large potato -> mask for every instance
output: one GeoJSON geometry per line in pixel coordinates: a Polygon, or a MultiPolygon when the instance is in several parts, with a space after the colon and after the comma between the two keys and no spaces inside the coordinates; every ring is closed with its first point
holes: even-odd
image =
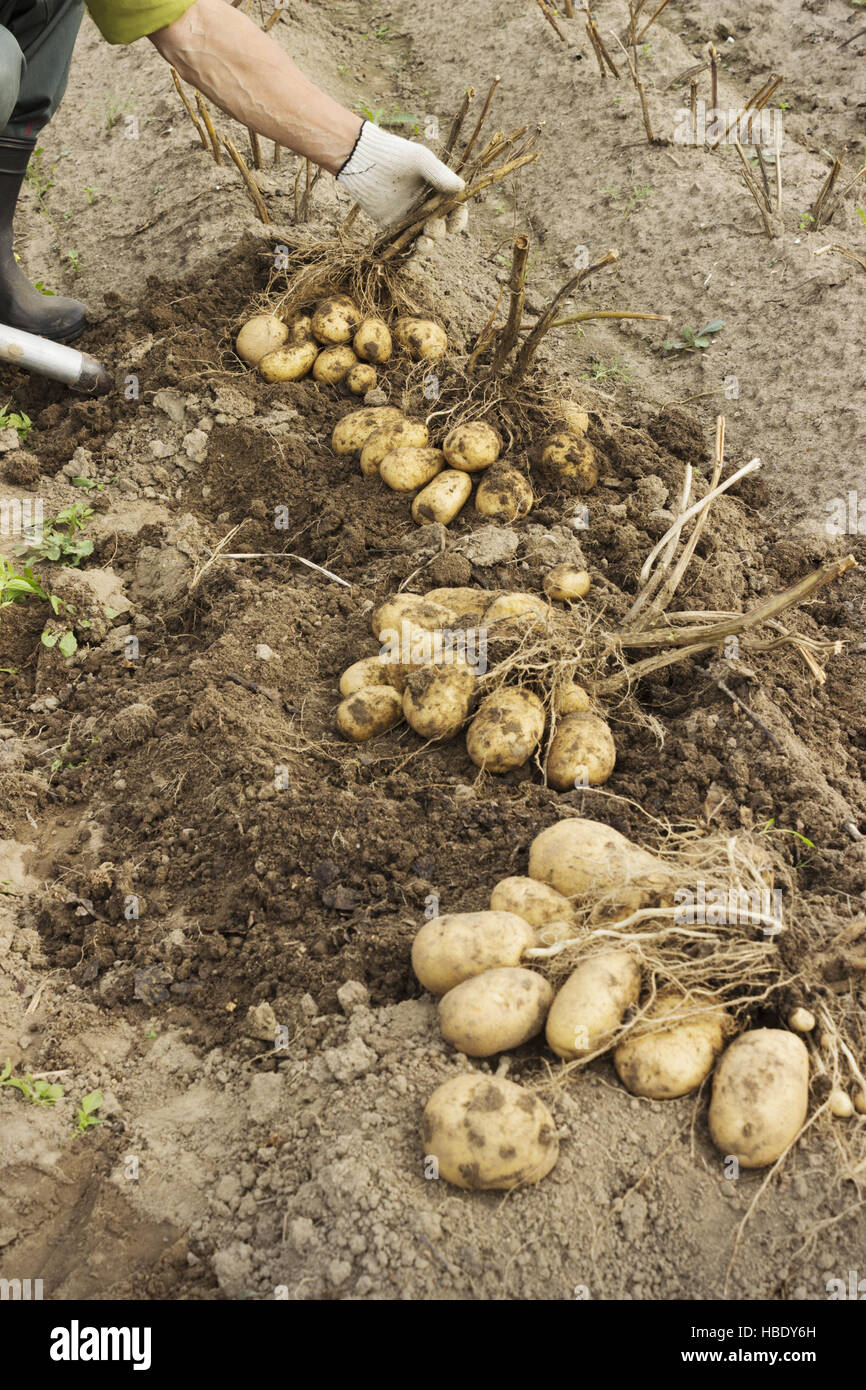
{"type": "Polygon", "coordinates": [[[638,1002],[641,984],[641,970],[637,959],[627,950],[613,949],[588,957],[579,964],[556,995],[547,1018],[546,1038],[551,1049],[563,1059],[570,1060],[586,1055],[606,1046],[621,1023],[628,1009],[638,1002]]]}
{"type": "Polygon", "coordinates": [[[523,473],[500,459],[486,471],[476,491],[475,505],[478,513],[493,520],[508,524],[525,516],[531,511],[534,501],[531,485],[523,473]]]}
{"type": "Polygon", "coordinates": [[[352,300],[344,294],[338,294],[317,302],[312,318],[312,334],[319,342],[326,345],[349,343],[360,326],[361,316],[352,300]]]}
{"type": "Polygon", "coordinates": [[[463,661],[454,661],[434,666],[426,666],[411,672],[408,676],[403,697],[403,713],[411,728],[425,739],[441,739],[453,737],[467,720],[476,684],[476,676],[463,661]]]}
{"type": "Polygon", "coordinates": [[[405,446],[422,447],[427,445],[429,436],[427,426],[421,420],[402,419],[395,422],[385,424],[375,429],[368,437],[361,451],[360,458],[361,472],[368,477],[377,476],[383,459],[391,451],[405,446]]]}
{"type": "Polygon", "coordinates": [[[438,523],[447,526],[454,520],[471,494],[472,486],[470,477],[466,472],[448,468],[441,472],[419,492],[413,501],[411,509],[412,518],[419,524],[438,523]]]}
{"type": "MultiPolygon", "coordinates": [[[[496,591],[490,591],[466,586],[461,587],[444,587],[428,591],[426,595],[427,600],[437,602],[450,609],[455,618],[461,618],[465,615],[483,613],[497,595],[496,591]]],[[[439,474],[440,479],[446,474],[439,474]]],[[[459,476],[466,477],[465,473],[459,476]]]]}
{"type": "Polygon", "coordinates": [[[359,362],[352,366],[345,378],[345,383],[353,394],[362,396],[376,387],[378,379],[376,369],[368,364],[359,362]]]}
{"type": "Polygon", "coordinates": [[[509,876],[499,881],[491,891],[490,904],[491,910],[513,913],[523,918],[536,929],[553,922],[573,920],[574,915],[570,901],[556,890],[529,877],[509,876]]]}
{"type": "Polygon", "coordinates": [[[572,601],[584,597],[590,588],[590,577],[587,571],[571,564],[563,563],[552,568],[544,577],[543,588],[549,598],[561,601],[572,601]]]}
{"type": "Polygon", "coordinates": [[[327,384],[338,384],[345,379],[353,366],[357,365],[357,359],[351,347],[343,345],[330,347],[320,351],[313,364],[313,378],[327,384]]]}
{"type": "Polygon", "coordinates": [[[358,451],[362,448],[370,434],[379,427],[399,421],[404,418],[402,412],[395,407],[368,407],[353,411],[337,422],[332,433],[332,447],[335,453],[340,455],[358,451]]]}
{"type": "Polygon", "coordinates": [[[268,382],[276,382],[297,380],[308,374],[318,355],[318,348],[316,342],[308,341],[299,344],[287,345],[268,353],[261,358],[258,365],[261,376],[268,382]]]}
{"type": "Polygon", "coordinates": [[[808,1051],[801,1038],[788,1030],[756,1029],[742,1034],[732,1042],[722,1056],[715,1070],[709,1114],[710,1135],[722,1154],[735,1156],[742,1168],[758,1168],[774,1163],[794,1139],[805,1121],[808,1107],[809,1066],[808,1051]]]}
{"type": "Polygon", "coordinates": [[[503,773],[523,766],[538,746],[544,731],[545,716],[543,704],[532,692],[515,688],[503,688],[484,698],[467,733],[466,743],[468,755],[477,766],[494,773],[503,773]]]}
{"type": "Polygon", "coordinates": [[[469,472],[479,471],[488,467],[498,459],[501,448],[501,439],[496,430],[486,422],[476,421],[457,425],[448,432],[442,446],[447,462],[453,467],[469,472]]]}
{"type": "Polygon", "coordinates": [[[444,356],[448,348],[448,339],[445,330],[432,320],[408,317],[402,317],[397,319],[393,327],[393,336],[398,345],[414,360],[437,360],[444,356]]]}
{"type": "Polygon", "coordinates": [[[538,834],[530,846],[528,876],[549,884],[568,897],[588,894],[599,895],[615,892],[615,902],[631,912],[670,891],[671,881],[670,872],[663,862],[634,844],[614,829],[590,819],[574,817],[561,820],[538,834]]]}
{"type": "Polygon", "coordinates": [[[392,728],[403,719],[401,694],[392,686],[364,686],[339,704],[337,711],[337,725],[341,732],[353,742],[363,742],[392,728]]]}
{"type": "Polygon", "coordinates": [[[471,1071],[448,1080],[433,1093],[424,1110],[421,1133],[426,1156],[436,1159],[439,1176],[459,1187],[476,1190],[509,1190],[538,1182],[551,1171],[558,1158],[559,1143],[554,1120],[544,1103],[532,1092],[505,1079],[471,1071]]]}
{"type": "Polygon", "coordinates": [[[339,684],[340,694],[345,698],[368,686],[389,685],[402,692],[404,682],[399,666],[386,662],[379,655],[358,660],[346,669],[341,677],[339,684]]]}
{"type": "Polygon", "coordinates": [[[249,365],[255,366],[260,362],[261,358],[281,347],[289,339],[289,327],[273,314],[261,314],[253,317],[244,324],[237,335],[236,344],[237,355],[249,365]]]}
{"type": "Polygon", "coordinates": [[[370,317],[363,320],[353,339],[354,351],[362,362],[375,364],[382,363],[390,358],[392,351],[392,340],[390,331],[385,323],[380,319],[370,317]]]}
{"type": "Polygon", "coordinates": [[[461,1052],[474,1057],[484,1057],[518,1047],[542,1031],[553,997],[553,988],[543,976],[531,970],[518,967],[505,967],[489,970],[463,982],[445,995],[439,1005],[440,1026],[443,1037],[461,1052]]]}
{"type": "Polygon", "coordinates": [[[374,610],[371,621],[374,636],[381,641],[384,633],[398,631],[403,623],[430,631],[448,628],[454,614],[445,605],[434,602],[418,594],[405,592],[391,596],[374,610]]]}
{"type": "Polygon", "coordinates": [[[630,1093],[653,1099],[675,1098],[696,1090],[710,1073],[722,1048],[729,1019],[724,1010],[709,995],[698,993],[688,996],[678,989],[671,989],[659,994],[642,1022],[614,1049],[613,1062],[620,1078],[630,1093]],[[662,1029],[650,1032],[650,1025],[673,1016],[672,1024],[662,1029]],[[682,1016],[699,1009],[708,1009],[691,1017],[682,1016]]]}
{"type": "Polygon", "coordinates": [[[607,781],[614,769],[616,752],[613,736],[606,722],[591,712],[569,714],[560,718],[548,751],[546,773],[548,785],[559,791],[572,790],[579,786],[597,786],[607,781]]]}
{"type": "Polygon", "coordinates": [[[517,592],[499,594],[487,609],[485,614],[486,622],[490,625],[510,618],[531,619],[531,626],[547,626],[548,616],[548,607],[542,599],[532,594],[517,592]]]}
{"type": "Polygon", "coordinates": [[[444,465],[444,458],[441,450],[429,447],[402,446],[390,450],[383,459],[379,467],[379,474],[382,479],[392,490],[402,493],[408,493],[424,487],[440,472],[444,465]]]}
{"type": "Polygon", "coordinates": [[[578,437],[566,430],[552,435],[545,441],[541,456],[542,471],[551,483],[558,486],[570,485],[582,492],[588,491],[597,484],[600,468],[600,457],[588,439],[578,437]]]}
{"type": "Polygon", "coordinates": [[[413,969],[421,984],[433,994],[444,995],[464,981],[494,968],[518,965],[525,951],[534,944],[534,934],[529,924],[515,914],[499,911],[474,912],[446,914],[432,919],[422,926],[414,939],[411,956],[413,969]]]}

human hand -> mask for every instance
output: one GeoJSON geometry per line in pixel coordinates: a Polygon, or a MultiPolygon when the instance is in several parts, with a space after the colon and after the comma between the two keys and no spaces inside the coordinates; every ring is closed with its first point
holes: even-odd
{"type": "Polygon", "coordinates": [[[464,180],[440,160],[424,145],[390,134],[369,121],[365,121],[352,154],[337,174],[337,182],[354,197],[364,211],[381,227],[387,227],[401,221],[427,188],[444,193],[457,193],[465,187],[464,180]]]}

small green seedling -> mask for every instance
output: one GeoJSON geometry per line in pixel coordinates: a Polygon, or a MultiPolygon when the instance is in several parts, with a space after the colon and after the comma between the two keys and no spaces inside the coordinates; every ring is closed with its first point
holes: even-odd
{"type": "Polygon", "coordinates": [[[859,217],[864,224],[866,224],[866,210],[858,205],[855,205],[855,209],[859,217]]]}
{"type": "Polygon", "coordinates": [[[814,222],[814,218],[812,214],[808,212],[804,212],[800,214],[799,223],[799,231],[806,231],[810,230],[814,222]]]}
{"type": "Polygon", "coordinates": [[[29,1075],[22,1077],[13,1077],[11,1060],[7,1058],[6,1062],[0,1074],[0,1087],[7,1086],[17,1090],[31,1103],[42,1106],[53,1106],[64,1094],[64,1086],[57,1084],[52,1084],[40,1079],[36,1079],[29,1075]]]}
{"type": "Polygon", "coordinates": [[[34,557],[75,567],[93,552],[93,542],[78,535],[95,513],[83,503],[75,503],[59,512],[55,518],[45,523],[39,541],[25,541],[18,552],[22,554],[26,552],[34,557]]]}
{"type": "Polygon", "coordinates": [[[95,1113],[103,1106],[103,1097],[100,1090],[94,1090],[83,1097],[76,1116],[75,1133],[82,1136],[89,1128],[104,1123],[95,1113]]]}
{"type": "Polygon", "coordinates": [[[47,288],[42,281],[34,281],[34,286],[43,296],[55,296],[55,292],[47,288]]]}
{"type": "Polygon", "coordinates": [[[670,351],[691,351],[707,349],[711,344],[711,336],[719,333],[724,327],[724,321],[716,320],[707,324],[696,333],[690,326],[684,326],[681,340],[667,340],[663,345],[664,349],[670,351]]]}
{"type": "Polygon", "coordinates": [[[102,492],[106,485],[116,481],[116,476],[106,480],[97,480],[82,476],[78,476],[71,479],[72,485],[81,489],[89,494],[94,491],[102,492]]]}
{"type": "Polygon", "coordinates": [[[0,411],[0,429],[11,427],[15,429],[22,444],[25,443],[32,428],[33,423],[29,416],[22,412],[10,412],[8,403],[0,411]]]}
{"type": "Polygon", "coordinates": [[[600,382],[611,381],[618,381],[627,382],[630,378],[630,368],[627,363],[622,363],[616,360],[609,364],[605,364],[596,358],[591,358],[587,369],[581,375],[581,379],[600,382]]]}
{"type": "MultiPolygon", "coordinates": [[[[11,561],[0,555],[0,609],[30,598],[37,598],[48,603],[55,615],[60,613],[61,608],[70,613],[74,611],[72,606],[57,596],[48,593],[29,565],[24,566],[23,573],[17,571],[11,561]]],[[[73,632],[69,630],[55,632],[46,628],[41,635],[42,644],[49,648],[56,646],[68,658],[74,654],[78,645],[73,632]]],[[[8,674],[15,674],[12,668],[6,668],[8,674]]]]}

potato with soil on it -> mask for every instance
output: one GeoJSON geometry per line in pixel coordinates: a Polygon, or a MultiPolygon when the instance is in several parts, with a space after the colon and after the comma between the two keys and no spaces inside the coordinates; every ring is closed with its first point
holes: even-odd
{"type": "Polygon", "coordinates": [[[710,1073],[722,1048],[731,1019],[715,997],[699,990],[689,995],[673,987],[659,993],[642,1020],[614,1050],[613,1062],[621,1081],[632,1094],[659,1100],[680,1097],[697,1089],[710,1073]],[[669,1026],[653,1031],[650,1026],[671,1018],[669,1026]]]}
{"type": "Polygon", "coordinates": [[[362,362],[370,364],[378,364],[386,362],[392,354],[392,337],[386,323],[380,319],[369,317],[363,320],[354,337],[353,342],[354,351],[362,362]]]}
{"type": "Polygon", "coordinates": [[[387,662],[378,655],[359,660],[346,669],[340,679],[339,686],[340,695],[346,698],[369,686],[391,686],[402,693],[405,683],[399,667],[393,663],[387,662]]]}
{"type": "Polygon", "coordinates": [[[283,346],[289,338],[289,327],[281,320],[273,314],[260,314],[251,318],[241,327],[236,339],[236,353],[246,364],[256,367],[263,357],[283,346]]]}
{"type": "Polygon", "coordinates": [[[519,965],[524,952],[535,943],[533,930],[529,924],[515,914],[501,911],[480,911],[476,912],[444,914],[431,919],[420,928],[413,942],[411,956],[413,970],[421,984],[432,993],[439,996],[444,995],[464,981],[491,969],[519,965]]]}
{"type": "Polygon", "coordinates": [[[503,460],[498,460],[485,472],[476,492],[475,505],[479,514],[492,520],[509,524],[526,516],[532,509],[534,498],[531,486],[524,474],[503,460]]]}
{"type": "Polygon", "coordinates": [[[320,301],[316,305],[311,321],[312,334],[317,341],[323,345],[346,344],[350,342],[360,326],[361,316],[353,301],[345,294],[336,294],[320,301]]]}
{"type": "Polygon", "coordinates": [[[267,382],[275,382],[299,380],[308,374],[318,355],[317,343],[310,341],[292,345],[287,345],[267,354],[260,359],[258,366],[261,375],[267,382]]]}
{"type": "Polygon", "coordinates": [[[541,470],[549,482],[556,486],[571,486],[582,492],[590,491],[598,481],[601,459],[597,451],[588,439],[578,437],[566,430],[549,436],[544,442],[541,458],[541,470]]]}
{"type": "Polygon", "coordinates": [[[482,471],[498,460],[501,449],[501,440],[497,431],[483,420],[463,423],[452,428],[446,435],[442,446],[447,462],[453,467],[468,472],[482,471]]]}
{"type": "Polygon", "coordinates": [[[413,501],[410,513],[418,525],[437,523],[447,526],[455,519],[471,494],[472,486],[470,476],[463,471],[446,468],[435,477],[420,491],[413,501]]]}
{"type": "Polygon", "coordinates": [[[513,687],[505,687],[484,698],[467,733],[466,742],[467,752],[476,766],[493,773],[501,774],[523,766],[536,750],[544,732],[545,716],[543,704],[533,692],[513,687]]]}
{"type": "Polygon", "coordinates": [[[531,877],[547,883],[569,898],[590,894],[596,897],[610,894],[618,909],[633,911],[672,892],[671,872],[663,861],[634,844],[617,831],[595,820],[579,817],[570,817],[559,821],[538,834],[530,845],[528,873],[531,877]]]}
{"type": "Polygon", "coordinates": [[[570,901],[556,890],[529,877],[514,875],[500,880],[493,888],[490,899],[490,910],[512,913],[521,917],[536,929],[554,922],[574,922],[574,915],[570,901]]]}
{"type": "Polygon", "coordinates": [[[714,1144],[724,1155],[735,1157],[743,1168],[758,1168],[774,1163],[793,1141],[805,1122],[808,1108],[809,1058],[807,1049],[801,1038],[788,1030],[762,1028],[744,1032],[729,1045],[716,1066],[709,1112],[709,1128],[714,1144]]]}
{"type": "MultiPolygon", "coordinates": [[[[461,618],[467,614],[483,613],[497,595],[498,591],[463,586],[461,587],[442,587],[431,590],[425,596],[427,600],[437,602],[450,609],[454,618],[461,618]]],[[[439,477],[446,476],[440,473],[439,477]]]]}
{"type": "Polygon", "coordinates": [[[353,742],[364,742],[391,729],[403,719],[402,698],[398,690],[389,685],[364,686],[342,701],[337,710],[337,725],[341,732],[353,742]]]}
{"type": "Polygon", "coordinates": [[[513,593],[501,593],[495,598],[486,611],[485,618],[489,626],[508,620],[518,620],[532,627],[547,627],[549,616],[549,606],[536,595],[526,593],[517,592],[513,593]]]}
{"type": "Polygon", "coordinates": [[[357,363],[357,359],[353,351],[348,345],[330,347],[319,352],[313,364],[313,377],[322,383],[337,385],[345,379],[350,371],[357,363]]]}
{"type": "Polygon", "coordinates": [[[427,445],[429,437],[427,426],[420,420],[403,418],[377,427],[368,437],[361,451],[360,458],[361,471],[365,477],[378,476],[380,464],[387,454],[396,449],[404,446],[423,447],[427,445]]]}
{"type": "Polygon", "coordinates": [[[290,319],[288,327],[289,331],[288,342],[292,344],[297,344],[313,340],[311,317],[305,314],[298,314],[290,319]]]}
{"type": "Polygon", "coordinates": [[[385,632],[399,631],[402,623],[406,622],[416,627],[432,631],[448,628],[454,617],[451,609],[420,594],[407,591],[391,596],[374,609],[371,619],[372,634],[381,641],[385,632]]]}
{"type": "Polygon", "coordinates": [[[555,412],[561,420],[565,431],[579,438],[584,436],[587,432],[590,422],[588,413],[574,402],[562,397],[555,405],[555,412]]]}
{"type": "Polygon", "coordinates": [[[438,1175],[459,1188],[474,1190],[509,1190],[537,1183],[552,1170],[558,1158],[559,1142],[554,1119],[542,1101],[529,1090],[503,1078],[472,1072],[459,1075],[442,1084],[428,1101],[423,1114],[421,1133],[426,1157],[436,1159],[438,1175]]]}
{"type": "Polygon", "coordinates": [[[445,330],[432,320],[404,316],[397,319],[393,327],[393,340],[414,360],[438,360],[446,354],[448,347],[448,339],[445,330]]]}
{"type": "Polygon", "coordinates": [[[556,716],[564,716],[569,714],[587,712],[591,710],[591,700],[587,691],[576,682],[566,679],[558,682],[554,687],[552,698],[552,706],[556,716]]]}
{"type": "Polygon", "coordinates": [[[520,967],[503,967],[486,971],[458,985],[443,997],[439,1006],[440,1029],[445,1040],[467,1056],[486,1057],[518,1047],[542,1031],[553,997],[553,989],[547,980],[535,971],[520,967]]]}
{"type": "Polygon", "coordinates": [[[360,362],[351,367],[345,378],[345,383],[350,391],[355,395],[362,396],[377,386],[378,379],[376,369],[368,364],[360,362]]]}
{"type": "Polygon", "coordinates": [[[444,465],[444,457],[440,449],[426,447],[399,446],[386,453],[379,466],[379,476],[391,490],[401,493],[408,493],[424,487],[441,471],[444,465]]]}
{"type": "Polygon", "coordinates": [[[614,769],[616,758],[616,749],[610,728],[603,719],[591,712],[567,714],[559,719],[548,751],[546,773],[548,785],[559,791],[572,790],[579,786],[598,786],[607,781],[614,769]]]}
{"type": "Polygon", "coordinates": [[[590,577],[588,571],[571,564],[564,563],[554,567],[544,576],[543,585],[545,594],[550,598],[558,601],[571,602],[584,597],[590,588],[590,577]]]}
{"type": "Polygon", "coordinates": [[[380,427],[400,421],[404,419],[402,412],[395,407],[367,407],[352,411],[336,423],[332,435],[332,448],[336,454],[343,455],[361,450],[372,432],[380,427]]]}
{"type": "Polygon", "coordinates": [[[547,1017],[546,1036],[548,1044],[557,1055],[565,1060],[572,1060],[589,1054],[605,1047],[621,1024],[628,1009],[637,1003],[641,986],[641,970],[637,958],[627,950],[613,949],[600,952],[583,960],[575,969],[557,993],[547,1017]]]}
{"type": "Polygon", "coordinates": [[[463,661],[458,660],[423,667],[408,674],[403,697],[403,714],[412,729],[428,741],[453,737],[468,719],[477,681],[475,674],[463,661]]]}

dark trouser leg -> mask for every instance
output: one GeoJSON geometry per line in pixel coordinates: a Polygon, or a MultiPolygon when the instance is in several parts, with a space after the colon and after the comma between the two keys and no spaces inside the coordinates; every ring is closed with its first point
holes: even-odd
{"type": "Polygon", "coordinates": [[[0,27],[0,133],[5,129],[18,102],[20,82],[24,64],[23,53],[14,35],[6,27],[0,27]]]}
{"type": "MultiPolygon", "coordinates": [[[[83,0],[18,0],[13,4],[0,0],[0,21],[16,43],[26,61],[20,79],[17,100],[4,121],[0,121],[0,137],[34,142],[43,126],[52,118],[66,89],[73,48],[84,11],[83,0]]],[[[0,109],[4,99],[0,95],[0,109]]]]}

